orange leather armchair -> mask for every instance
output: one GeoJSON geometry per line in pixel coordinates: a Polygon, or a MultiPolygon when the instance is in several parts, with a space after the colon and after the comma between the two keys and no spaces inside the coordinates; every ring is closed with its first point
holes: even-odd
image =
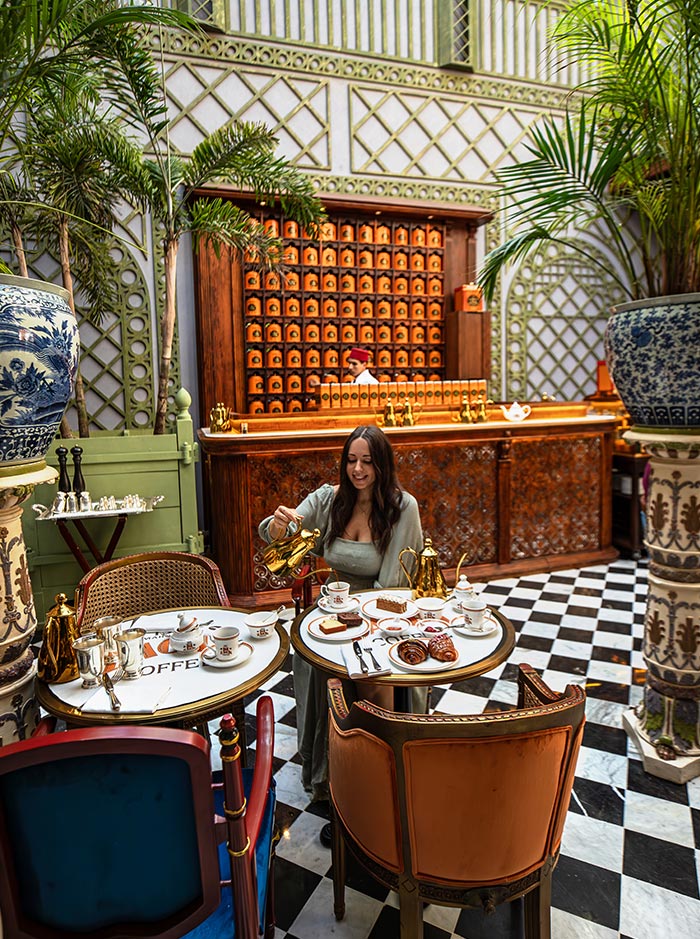
{"type": "Polygon", "coordinates": [[[571,684],[562,695],[552,692],[529,665],[519,670],[519,698],[516,710],[465,716],[400,714],[383,710],[363,700],[347,707],[339,679],[329,679],[329,765],[332,817],[335,918],[344,918],[345,845],[375,878],[399,894],[401,939],[417,939],[423,935],[422,902],[492,911],[496,905],[524,895],[526,939],[550,937],[551,876],[557,860],[584,724],[585,692],[571,684]]]}

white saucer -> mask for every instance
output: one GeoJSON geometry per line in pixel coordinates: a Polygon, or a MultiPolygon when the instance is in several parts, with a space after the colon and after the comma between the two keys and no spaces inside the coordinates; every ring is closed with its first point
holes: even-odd
{"type": "Polygon", "coordinates": [[[456,660],[452,661],[440,661],[429,656],[426,660],[415,665],[404,662],[397,653],[399,642],[388,648],[388,656],[392,663],[397,666],[408,671],[428,673],[446,671],[459,666],[459,652],[456,660]]]}
{"type": "Polygon", "coordinates": [[[348,642],[362,637],[369,632],[369,623],[363,619],[361,626],[349,628],[341,632],[326,634],[320,630],[319,625],[326,617],[319,617],[307,623],[307,628],[310,635],[315,639],[327,642],[348,642]]]}
{"type": "Polygon", "coordinates": [[[216,658],[210,659],[205,658],[202,653],[201,660],[203,666],[223,669],[232,668],[240,665],[247,661],[253,654],[253,648],[248,642],[242,641],[239,644],[239,652],[235,659],[231,660],[221,660],[216,658]]]}
{"type": "Polygon", "coordinates": [[[411,600],[404,597],[399,597],[396,599],[404,599],[407,605],[405,612],[401,613],[378,609],[376,603],[376,599],[369,600],[363,604],[362,609],[363,614],[373,619],[379,619],[394,616],[411,618],[416,615],[418,611],[415,603],[411,600]]]}
{"type": "Polygon", "coordinates": [[[317,603],[318,607],[325,612],[330,613],[342,613],[352,611],[359,603],[359,598],[356,596],[350,597],[347,603],[340,606],[332,604],[324,596],[319,596],[317,603]]]}
{"type": "Polygon", "coordinates": [[[452,628],[460,635],[476,638],[489,636],[498,629],[501,624],[487,612],[484,624],[481,629],[476,629],[466,624],[464,620],[464,615],[457,616],[451,622],[452,628]]]}

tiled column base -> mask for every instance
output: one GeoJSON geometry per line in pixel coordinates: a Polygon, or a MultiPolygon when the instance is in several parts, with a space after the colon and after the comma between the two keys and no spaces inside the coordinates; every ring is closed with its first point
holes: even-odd
{"type": "Polygon", "coordinates": [[[32,464],[4,467],[10,475],[0,476],[0,567],[2,610],[0,617],[0,747],[24,739],[31,734],[37,722],[39,711],[33,694],[36,665],[29,645],[35,633],[37,622],[22,530],[22,504],[29,498],[37,484],[55,480],[58,475],[55,469],[44,466],[36,470],[32,464]]]}
{"type": "Polygon", "coordinates": [[[647,498],[647,533],[645,542],[649,556],[649,589],[646,608],[643,653],[647,671],[643,700],[634,711],[624,717],[625,728],[640,749],[647,772],[680,783],[700,774],[700,433],[661,433],[641,432],[634,428],[624,436],[628,441],[641,443],[651,456],[651,473],[647,498]]]}

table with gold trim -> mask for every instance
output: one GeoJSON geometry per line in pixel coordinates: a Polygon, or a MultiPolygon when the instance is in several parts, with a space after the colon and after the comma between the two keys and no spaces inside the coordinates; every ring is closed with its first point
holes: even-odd
{"type": "MultiPolygon", "coordinates": [[[[488,634],[477,636],[462,636],[450,628],[446,630],[453,640],[459,653],[459,661],[454,667],[432,671],[413,671],[396,667],[388,655],[389,641],[383,640],[374,620],[370,620],[370,633],[360,641],[361,647],[367,645],[368,637],[379,664],[392,670],[389,675],[369,675],[363,679],[353,680],[385,684],[403,688],[449,683],[475,677],[491,670],[506,660],[512,651],[515,643],[515,631],[509,620],[497,610],[491,608],[490,613],[498,627],[488,634]]],[[[341,648],[342,642],[317,639],[309,634],[307,623],[327,614],[315,603],[301,612],[294,620],[291,632],[291,640],[294,651],[312,665],[335,677],[349,678],[341,648]]],[[[393,590],[359,592],[360,608],[380,594],[391,594],[406,599],[411,597],[410,591],[393,590]]],[[[448,607],[450,617],[457,617],[457,612],[448,607]]],[[[369,656],[365,653],[365,659],[369,662],[369,656]]]]}
{"type": "MultiPolygon", "coordinates": [[[[145,644],[144,674],[133,682],[160,682],[171,689],[162,705],[152,713],[120,710],[83,711],[81,701],[87,705],[81,679],[61,684],[49,684],[36,680],[36,697],[42,707],[71,726],[92,726],[100,724],[151,724],[187,727],[200,725],[230,710],[247,695],[256,690],[281,667],[289,651],[289,636],[282,624],[278,622],[272,637],[256,640],[250,636],[244,624],[245,612],[226,607],[199,607],[185,610],[168,610],[145,613],[135,619],[135,626],[146,629],[145,644]],[[214,668],[202,664],[200,652],[177,654],[169,652],[165,641],[177,622],[178,613],[184,613],[190,618],[194,616],[202,623],[213,620],[210,628],[235,625],[240,628],[241,639],[253,648],[253,652],[247,660],[232,668],[214,668]]],[[[126,680],[115,685],[117,695],[126,680]]],[[[124,625],[131,625],[131,617],[124,625]]]]}

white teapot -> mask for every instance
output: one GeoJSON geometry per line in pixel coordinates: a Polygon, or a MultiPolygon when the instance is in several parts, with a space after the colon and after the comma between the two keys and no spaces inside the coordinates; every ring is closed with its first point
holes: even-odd
{"type": "Polygon", "coordinates": [[[453,591],[453,596],[456,603],[459,608],[462,608],[465,600],[473,598],[475,595],[473,587],[468,579],[466,575],[460,575],[458,582],[455,585],[453,591]]]}
{"type": "Polygon", "coordinates": [[[514,422],[524,421],[531,413],[531,407],[527,404],[521,405],[516,401],[508,408],[504,405],[500,405],[503,414],[506,420],[514,422]]]}

